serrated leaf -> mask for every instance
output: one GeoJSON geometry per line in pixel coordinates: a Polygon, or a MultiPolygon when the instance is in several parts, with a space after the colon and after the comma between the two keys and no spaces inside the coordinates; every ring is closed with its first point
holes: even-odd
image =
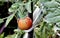
{"type": "Polygon", "coordinates": [[[15,14],[15,13],[9,16],[8,17],[5,24],[5,26],[6,28],[9,23],[13,18],[15,14]]]}
{"type": "Polygon", "coordinates": [[[25,9],[23,6],[24,5],[20,5],[19,10],[21,14],[22,12],[22,15],[25,9]]]}
{"type": "Polygon", "coordinates": [[[53,11],[55,12],[49,12],[45,17],[45,21],[49,23],[55,23],[60,22],[59,18],[60,20],[60,9],[56,9],[56,10],[53,11]],[[57,21],[57,19],[58,19],[58,20],[57,21]]]}
{"type": "Polygon", "coordinates": [[[24,33],[24,31],[19,29],[15,29],[14,32],[20,33],[24,33]]]}
{"type": "Polygon", "coordinates": [[[52,18],[56,16],[59,16],[60,14],[60,10],[56,10],[52,13],[53,12],[49,12],[45,17],[46,18],[52,18]]]}
{"type": "Polygon", "coordinates": [[[31,13],[31,1],[27,3],[26,2],[25,8],[29,11],[27,12],[31,13]]]}
{"type": "Polygon", "coordinates": [[[54,1],[50,1],[45,3],[44,2],[44,6],[50,8],[54,8],[59,6],[60,4],[58,2],[54,1]]]}
{"type": "Polygon", "coordinates": [[[8,10],[10,11],[8,12],[13,12],[17,10],[19,7],[19,3],[14,3],[8,10]]]}
{"type": "Polygon", "coordinates": [[[17,18],[22,18],[26,16],[27,13],[28,15],[28,12],[26,10],[25,5],[27,5],[21,2],[17,2],[13,4],[9,9],[9,14],[15,13],[13,12],[16,11],[17,12],[16,15],[17,18]]]}
{"type": "Polygon", "coordinates": [[[0,24],[4,22],[4,20],[2,19],[0,19],[0,24]]]}
{"type": "Polygon", "coordinates": [[[47,10],[51,12],[53,12],[58,8],[48,8],[47,10]]]}
{"type": "Polygon", "coordinates": [[[19,7],[19,3],[16,3],[12,4],[11,8],[18,8],[19,7]]]}
{"type": "Polygon", "coordinates": [[[60,16],[55,16],[57,17],[49,18],[48,18],[44,20],[48,23],[55,23],[60,22],[60,16]]]}
{"type": "Polygon", "coordinates": [[[12,12],[17,11],[17,8],[18,10],[20,6],[21,8],[22,3],[21,5],[18,1],[17,3],[12,4],[10,8],[9,7],[8,11],[14,13],[12,12]]]}
{"type": "Polygon", "coordinates": [[[27,16],[28,12],[26,11],[24,12],[23,11],[21,12],[21,10],[18,10],[18,12],[16,13],[16,16],[17,18],[23,18],[27,16]],[[22,12],[23,12],[23,13],[22,12]]]}
{"type": "MultiPolygon", "coordinates": [[[[9,10],[9,12],[14,12],[16,10],[12,8],[7,9],[9,10]]],[[[12,13],[10,13],[10,14],[11,14],[12,13]]]]}

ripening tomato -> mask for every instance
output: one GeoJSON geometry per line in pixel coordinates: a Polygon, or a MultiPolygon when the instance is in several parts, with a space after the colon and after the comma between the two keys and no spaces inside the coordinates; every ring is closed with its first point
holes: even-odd
{"type": "Polygon", "coordinates": [[[27,17],[23,19],[19,19],[18,22],[18,27],[22,30],[27,30],[32,27],[32,21],[30,17],[27,17]]]}

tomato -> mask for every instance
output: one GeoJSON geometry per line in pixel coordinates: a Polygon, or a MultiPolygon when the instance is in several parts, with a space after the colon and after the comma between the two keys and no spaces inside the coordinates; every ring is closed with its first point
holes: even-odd
{"type": "Polygon", "coordinates": [[[23,30],[27,30],[32,27],[32,21],[30,17],[27,17],[23,19],[19,19],[18,24],[19,29],[23,30]]]}

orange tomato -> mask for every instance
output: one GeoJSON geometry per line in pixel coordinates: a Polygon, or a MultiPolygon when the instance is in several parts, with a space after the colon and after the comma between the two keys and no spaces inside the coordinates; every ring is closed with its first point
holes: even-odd
{"type": "Polygon", "coordinates": [[[32,21],[30,17],[27,17],[23,19],[19,19],[18,22],[18,27],[22,30],[27,30],[32,27],[32,21]]]}

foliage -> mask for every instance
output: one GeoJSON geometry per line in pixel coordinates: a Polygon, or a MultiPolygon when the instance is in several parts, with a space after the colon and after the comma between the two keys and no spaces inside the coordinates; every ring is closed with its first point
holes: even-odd
{"type": "Polygon", "coordinates": [[[39,27],[36,27],[34,31],[35,35],[35,38],[52,38],[50,37],[55,38],[55,33],[53,29],[53,28],[55,25],[56,22],[59,28],[60,24],[59,26],[60,18],[60,7],[59,9],[60,5],[60,4],[58,0],[54,1],[56,0],[46,1],[42,1],[41,3],[41,0],[40,1],[40,3],[44,4],[43,5],[45,10],[42,11],[45,13],[44,16],[45,14],[44,18],[41,19],[43,19],[41,23],[40,21],[39,27]]]}
{"type": "Polygon", "coordinates": [[[0,38],[4,38],[4,34],[3,32],[0,36],[0,38]]]}
{"type": "Polygon", "coordinates": [[[7,37],[4,38],[21,38],[22,35],[24,35],[24,32],[18,29],[15,29],[14,32],[16,32],[12,35],[8,35],[7,37]]]}
{"type": "MultiPolygon", "coordinates": [[[[0,20],[0,24],[4,22],[5,18],[6,20],[6,21],[4,25],[4,27],[5,29],[13,18],[14,17],[16,17],[16,21],[17,20],[21,18],[23,18],[27,16],[28,12],[31,13],[31,1],[26,2],[26,3],[20,0],[16,1],[18,0],[14,1],[10,8],[8,10],[10,15],[8,17],[2,18],[0,20]],[[15,3],[14,4],[14,2],[15,2],[15,3]]],[[[23,32],[19,30],[16,34],[10,35],[9,35],[6,37],[4,38],[17,38],[18,37],[19,38],[20,38],[23,33],[24,36],[24,32],[23,32]],[[15,36],[16,36],[16,37],[15,37],[15,36]]],[[[3,2],[7,1],[8,3],[8,0],[2,0],[4,1],[0,0],[3,2]]],[[[9,1],[10,1],[11,0],[9,0],[9,1]]],[[[11,1],[12,3],[12,0],[11,1]]],[[[18,28],[18,27],[17,26],[17,28],[18,28]]],[[[1,30],[1,29],[0,28],[0,30],[1,30]]],[[[15,32],[16,32],[16,31],[15,30],[15,32]]]]}
{"type": "MultiPolygon", "coordinates": [[[[43,11],[44,14],[43,14],[42,20],[40,21],[40,23],[38,24],[39,27],[34,28],[34,36],[35,36],[35,38],[51,38],[52,37],[52,38],[55,38],[55,34],[57,34],[54,32],[53,28],[57,24],[58,26],[60,28],[59,26],[60,26],[60,3],[59,4],[60,0],[32,0],[32,1],[28,0],[28,2],[24,2],[20,0],[17,1],[17,0],[13,2],[13,0],[8,0],[13,2],[13,4],[11,5],[11,7],[8,9],[9,10],[9,14],[11,15],[5,18],[2,18],[0,19],[0,24],[4,22],[4,19],[8,19],[6,20],[5,27],[7,27],[8,24],[9,24],[10,21],[13,19],[14,16],[16,17],[16,19],[23,18],[27,16],[28,12],[31,13],[32,10],[31,10],[31,2],[33,2],[34,5],[32,6],[34,8],[34,10],[37,9],[33,6],[36,5],[36,6],[39,6],[41,8],[41,4],[43,4],[44,8],[43,8],[44,10],[43,11]],[[16,2],[14,3],[14,2],[16,2]]],[[[13,35],[9,35],[7,37],[4,38],[17,38],[17,37],[20,38],[22,34],[24,34],[24,31],[18,30],[18,29],[17,30],[14,30],[15,33],[13,35]]],[[[39,18],[38,18],[39,19],[39,18]]],[[[0,36],[1,36],[1,35],[0,36]]]]}
{"type": "Polygon", "coordinates": [[[0,19],[0,24],[4,22],[4,20],[2,19],[0,19]]]}

